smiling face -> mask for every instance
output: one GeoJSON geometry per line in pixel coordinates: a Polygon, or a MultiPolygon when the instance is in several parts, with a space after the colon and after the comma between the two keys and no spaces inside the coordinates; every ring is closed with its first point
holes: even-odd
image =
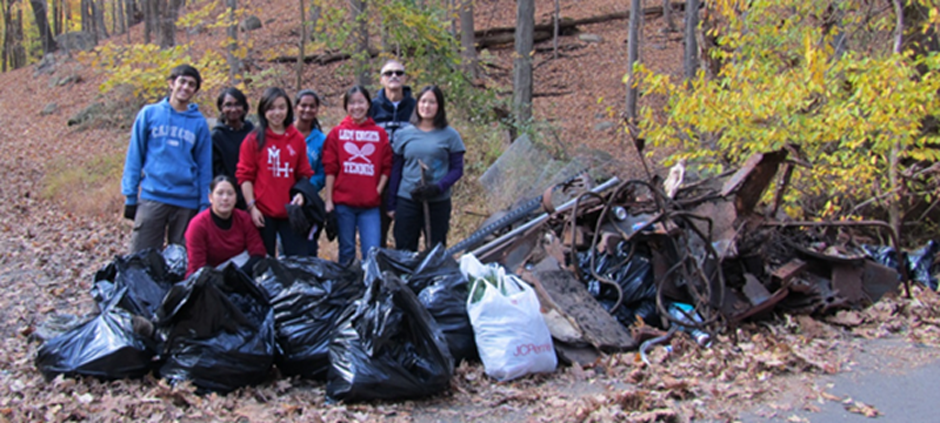
{"type": "Polygon", "coordinates": [[[366,120],[370,105],[369,102],[361,92],[356,92],[351,94],[346,106],[346,110],[349,116],[357,123],[361,123],[366,120]]]}
{"type": "Polygon", "coordinates": [[[306,95],[301,98],[296,107],[297,113],[297,120],[305,122],[311,122],[317,118],[319,105],[317,102],[315,97],[311,95],[306,95]]]}
{"type": "Polygon", "coordinates": [[[193,77],[185,75],[181,75],[169,81],[170,95],[170,102],[179,105],[187,105],[192,99],[198,89],[198,81],[193,77]]]}
{"type": "Polygon", "coordinates": [[[238,123],[242,122],[247,112],[241,103],[237,99],[230,95],[225,95],[221,108],[221,112],[225,122],[232,123],[238,123]]]}
{"type": "Polygon", "coordinates": [[[439,106],[435,94],[431,91],[426,91],[418,100],[417,109],[418,117],[423,121],[433,122],[434,119],[437,114],[439,106]]]}
{"type": "Polygon", "coordinates": [[[286,119],[288,112],[288,103],[286,98],[279,96],[273,102],[270,108],[265,111],[265,116],[269,124],[270,129],[278,133],[283,132],[286,126],[286,119]]]}
{"type": "Polygon", "coordinates": [[[231,214],[235,206],[237,199],[235,188],[229,181],[218,181],[215,185],[209,195],[209,199],[213,213],[222,218],[228,218],[231,214]]]}

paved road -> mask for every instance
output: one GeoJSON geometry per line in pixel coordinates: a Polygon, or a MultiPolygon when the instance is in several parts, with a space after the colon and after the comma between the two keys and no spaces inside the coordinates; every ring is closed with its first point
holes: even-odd
{"type": "Polygon", "coordinates": [[[917,423],[922,422],[940,422],[940,402],[936,401],[940,393],[940,348],[914,344],[904,339],[862,340],[863,350],[855,354],[848,366],[849,370],[840,374],[819,376],[788,384],[774,400],[757,405],[740,416],[740,421],[745,423],[758,422],[866,423],[877,422],[917,423]],[[874,407],[881,414],[876,418],[870,418],[858,413],[847,411],[846,405],[834,398],[847,399],[874,407]],[[820,395],[821,391],[830,395],[820,395]]]}

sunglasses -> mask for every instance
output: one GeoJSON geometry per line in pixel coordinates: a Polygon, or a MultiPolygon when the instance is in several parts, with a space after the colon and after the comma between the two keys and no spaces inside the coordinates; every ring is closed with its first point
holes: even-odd
{"type": "Polygon", "coordinates": [[[406,73],[405,72],[404,70],[390,70],[382,73],[383,76],[388,77],[392,76],[393,75],[398,76],[402,76],[406,73]]]}

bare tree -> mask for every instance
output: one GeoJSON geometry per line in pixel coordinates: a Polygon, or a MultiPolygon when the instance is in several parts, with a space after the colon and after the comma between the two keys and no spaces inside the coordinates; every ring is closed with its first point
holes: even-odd
{"type": "Polygon", "coordinates": [[[160,16],[161,17],[159,30],[160,34],[160,48],[169,48],[175,46],[176,21],[178,17],[178,12],[183,3],[183,0],[159,0],[161,13],[160,16]]]}
{"type": "Polygon", "coordinates": [[[556,60],[558,59],[558,46],[560,31],[560,0],[554,0],[554,7],[553,30],[553,59],[556,60]]]}
{"type": "Polygon", "coordinates": [[[57,50],[57,45],[53,37],[49,24],[47,16],[46,4],[44,0],[29,0],[34,16],[36,25],[39,35],[43,52],[45,54],[51,53],[57,50]]]}
{"type": "Polygon", "coordinates": [[[534,0],[517,0],[517,17],[515,33],[515,55],[513,65],[513,99],[512,104],[514,116],[518,124],[530,121],[532,117],[533,80],[532,53],[534,45],[534,17],[535,9],[534,0]]]}
{"type": "Polygon", "coordinates": [[[459,15],[461,30],[461,39],[462,53],[465,71],[472,78],[476,79],[479,75],[478,61],[476,51],[473,12],[473,0],[462,0],[459,15]]]}
{"type": "Polygon", "coordinates": [[[105,16],[104,0],[91,0],[92,10],[92,15],[95,22],[95,28],[97,31],[97,36],[96,40],[101,40],[109,37],[105,23],[105,16]]]}
{"type": "Polygon", "coordinates": [[[642,13],[640,0],[632,0],[629,19],[628,59],[628,67],[627,71],[628,75],[625,116],[632,123],[636,121],[637,115],[637,91],[634,68],[639,59],[639,33],[640,21],[642,13]]]}
{"type": "Polygon", "coordinates": [[[157,25],[156,26],[157,12],[157,0],[141,0],[143,4],[144,14],[144,39],[146,44],[151,43],[155,34],[157,25]]]}
{"type": "Polygon", "coordinates": [[[698,61],[698,49],[696,31],[698,26],[699,0],[686,0],[685,18],[684,49],[684,58],[683,63],[684,71],[684,75],[687,80],[691,80],[694,76],[699,66],[698,61]]]}
{"type": "Polygon", "coordinates": [[[0,63],[2,63],[2,71],[5,72],[8,70],[8,63],[10,62],[11,54],[12,28],[12,18],[11,14],[12,0],[0,0],[0,5],[2,5],[3,27],[4,28],[3,35],[2,53],[0,51],[0,63]]]}

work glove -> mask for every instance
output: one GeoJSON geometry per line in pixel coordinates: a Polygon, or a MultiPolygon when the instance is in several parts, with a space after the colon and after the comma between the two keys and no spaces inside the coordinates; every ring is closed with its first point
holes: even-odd
{"type": "Polygon", "coordinates": [[[410,193],[413,200],[419,202],[428,201],[440,195],[442,191],[437,184],[428,184],[424,185],[420,185],[413,189],[410,193]]]}
{"type": "Polygon", "coordinates": [[[137,209],[137,205],[132,205],[126,204],[124,207],[124,211],[123,216],[127,219],[131,220],[135,220],[137,209]]]}

